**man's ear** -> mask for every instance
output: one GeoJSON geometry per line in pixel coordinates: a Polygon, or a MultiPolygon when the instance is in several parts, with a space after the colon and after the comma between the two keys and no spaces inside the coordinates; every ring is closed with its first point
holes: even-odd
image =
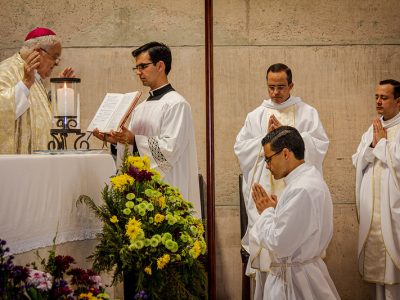
{"type": "Polygon", "coordinates": [[[157,62],[157,70],[160,72],[164,72],[165,74],[165,65],[164,61],[160,60],[161,61],[157,62]]]}
{"type": "Polygon", "coordinates": [[[290,153],[289,149],[285,148],[283,150],[283,154],[286,160],[287,158],[288,160],[288,158],[290,154],[290,153]]]}

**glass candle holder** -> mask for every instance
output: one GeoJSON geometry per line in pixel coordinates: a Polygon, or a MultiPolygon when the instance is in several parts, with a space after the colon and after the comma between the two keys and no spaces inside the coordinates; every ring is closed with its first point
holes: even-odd
{"type": "Polygon", "coordinates": [[[67,129],[71,128],[78,129],[80,128],[80,98],[79,85],[81,81],[80,78],[50,78],[51,88],[51,95],[53,123],[53,128],[60,128],[67,129]]]}

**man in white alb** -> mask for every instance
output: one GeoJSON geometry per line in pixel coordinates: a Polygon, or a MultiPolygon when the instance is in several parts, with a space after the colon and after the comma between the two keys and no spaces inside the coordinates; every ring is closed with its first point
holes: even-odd
{"type": "MultiPolygon", "coordinates": [[[[305,103],[298,97],[291,96],[290,93],[294,85],[292,81],[292,72],[288,66],[280,63],[269,66],[266,76],[269,96],[270,100],[264,100],[260,106],[248,114],[244,125],[237,136],[234,147],[234,151],[238,159],[243,176],[243,185],[242,192],[244,197],[248,219],[248,226],[247,231],[242,240],[242,246],[249,252],[248,246],[249,244],[248,235],[249,231],[258,218],[259,214],[255,206],[250,193],[253,183],[260,183],[268,192],[279,196],[285,184],[282,180],[275,180],[272,176],[269,170],[265,168],[265,164],[263,158],[263,149],[261,145],[261,141],[265,134],[282,125],[288,125],[297,128],[301,134],[305,143],[305,160],[316,167],[322,174],[322,164],[329,145],[329,141],[318,115],[316,109],[305,103]]],[[[255,271],[251,269],[248,263],[246,274],[249,276],[254,275],[255,271]]]]}
{"type": "Polygon", "coordinates": [[[400,187],[399,183],[400,175],[400,82],[391,79],[381,81],[375,91],[376,111],[380,116],[374,119],[368,130],[363,135],[357,151],[353,156],[353,163],[356,168],[356,200],[359,223],[359,230],[358,253],[359,271],[365,281],[376,284],[376,299],[400,299],[400,187]]]}
{"type": "Polygon", "coordinates": [[[199,217],[201,213],[196,145],[190,104],[180,94],[176,92],[168,81],[167,76],[171,69],[172,57],[170,49],[164,44],[156,42],[150,42],[133,51],[132,54],[136,61],[136,65],[134,69],[144,85],[150,87],[150,94],[146,101],[138,105],[133,112],[129,126],[129,129],[124,127],[119,132],[113,132],[107,137],[96,130],[92,133],[101,140],[106,139],[112,143],[118,143],[117,147],[118,151],[117,160],[121,160],[126,144],[130,146],[130,152],[137,152],[142,156],[147,155],[151,161],[151,167],[159,171],[164,181],[170,185],[178,187],[184,198],[192,203],[199,217]]]}
{"type": "Polygon", "coordinates": [[[333,282],[322,259],[333,234],[333,207],[330,192],[320,172],[316,167],[306,163],[304,159],[305,147],[302,137],[295,128],[288,126],[282,126],[268,133],[262,141],[264,159],[267,167],[275,179],[283,179],[286,185],[279,197],[267,193],[260,184],[255,183],[252,188],[252,196],[260,216],[255,223],[250,232],[250,250],[253,255],[249,258],[255,267],[262,265],[268,270],[265,282],[256,281],[256,291],[261,290],[262,294],[256,293],[255,300],[322,300],[340,299],[333,282]],[[262,254],[261,249],[265,249],[266,253],[262,254]]]}

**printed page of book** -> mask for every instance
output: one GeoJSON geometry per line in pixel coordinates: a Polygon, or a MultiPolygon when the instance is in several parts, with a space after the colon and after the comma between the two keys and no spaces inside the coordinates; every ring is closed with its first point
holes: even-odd
{"type": "Polygon", "coordinates": [[[104,132],[109,132],[112,130],[118,130],[120,125],[120,123],[128,110],[137,96],[139,92],[131,92],[133,93],[128,93],[121,96],[123,96],[121,100],[118,105],[118,108],[114,111],[110,121],[106,128],[105,128],[104,132]]]}
{"type": "Polygon", "coordinates": [[[113,93],[107,93],[103,101],[86,131],[92,132],[97,127],[102,133],[107,128],[110,121],[115,111],[118,107],[123,98],[123,94],[113,93]]]}

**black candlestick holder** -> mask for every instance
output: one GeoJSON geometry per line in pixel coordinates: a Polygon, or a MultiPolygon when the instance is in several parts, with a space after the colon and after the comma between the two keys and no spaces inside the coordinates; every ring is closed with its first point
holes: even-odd
{"type": "Polygon", "coordinates": [[[81,129],[76,128],[77,126],[76,116],[56,116],[52,117],[56,120],[55,124],[57,128],[50,129],[50,133],[53,138],[53,140],[48,143],[48,150],[68,150],[67,143],[67,138],[69,134],[73,134],[77,135],[77,136],[74,142],[74,150],[88,150],[90,146],[88,140],[81,139],[87,134],[84,131],[82,134],[81,129]]]}

